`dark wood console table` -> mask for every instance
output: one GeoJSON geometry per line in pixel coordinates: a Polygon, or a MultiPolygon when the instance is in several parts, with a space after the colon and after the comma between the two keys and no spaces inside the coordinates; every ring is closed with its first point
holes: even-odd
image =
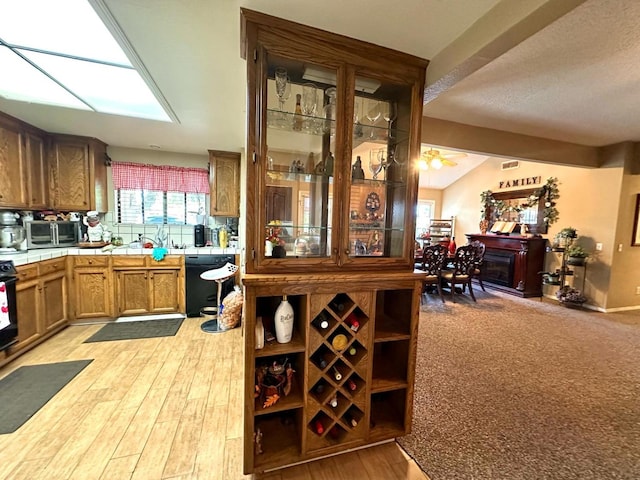
{"type": "Polygon", "coordinates": [[[465,234],[469,242],[476,240],[483,242],[486,246],[486,250],[481,275],[483,282],[488,286],[512,294],[523,297],[542,297],[542,278],[541,274],[544,270],[544,263],[545,249],[547,240],[543,238],[531,238],[509,235],[499,235],[465,234]]]}

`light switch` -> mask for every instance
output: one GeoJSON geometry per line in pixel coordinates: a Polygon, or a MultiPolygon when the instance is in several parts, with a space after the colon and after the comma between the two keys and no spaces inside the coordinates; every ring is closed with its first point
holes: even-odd
{"type": "Polygon", "coordinates": [[[595,251],[602,251],[603,247],[603,244],[601,243],[596,243],[595,249],[597,250],[595,251]]]}

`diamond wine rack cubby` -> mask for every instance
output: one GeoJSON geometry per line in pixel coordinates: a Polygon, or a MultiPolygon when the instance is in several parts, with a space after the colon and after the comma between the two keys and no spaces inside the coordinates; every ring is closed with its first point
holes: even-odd
{"type": "Polygon", "coordinates": [[[323,309],[318,312],[312,311],[313,318],[309,335],[309,362],[307,368],[308,375],[307,428],[307,450],[313,451],[362,440],[367,430],[361,422],[366,410],[366,384],[370,322],[369,318],[370,294],[356,295],[341,294],[331,297],[328,302],[323,304],[324,296],[318,298],[320,303],[312,301],[312,307],[323,309]]]}
{"type": "Polygon", "coordinates": [[[251,471],[262,471],[404,435],[410,428],[414,377],[417,321],[421,283],[412,273],[397,273],[383,281],[361,274],[313,276],[313,283],[306,283],[308,276],[249,276],[245,278],[246,377],[245,396],[251,399],[245,410],[245,467],[251,471]],[[294,325],[290,343],[279,343],[269,336],[274,330],[274,315],[285,294],[294,311],[294,325]],[[263,348],[258,349],[254,332],[259,322],[267,333],[263,348]]]}

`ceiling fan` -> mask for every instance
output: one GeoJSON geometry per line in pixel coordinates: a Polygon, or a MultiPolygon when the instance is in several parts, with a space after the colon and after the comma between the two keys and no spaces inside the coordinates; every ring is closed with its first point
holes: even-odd
{"type": "Polygon", "coordinates": [[[465,153],[443,153],[438,150],[430,148],[430,149],[422,153],[419,163],[420,169],[425,170],[439,169],[443,166],[447,166],[452,167],[458,164],[452,160],[455,159],[467,157],[465,153]]]}

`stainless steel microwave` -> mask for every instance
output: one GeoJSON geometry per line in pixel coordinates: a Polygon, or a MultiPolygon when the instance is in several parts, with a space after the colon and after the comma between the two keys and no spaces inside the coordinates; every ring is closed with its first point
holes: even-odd
{"type": "Polygon", "coordinates": [[[81,237],[81,227],[79,221],[26,221],[24,224],[27,243],[27,249],[66,247],[74,246],[78,243],[81,237]]]}

